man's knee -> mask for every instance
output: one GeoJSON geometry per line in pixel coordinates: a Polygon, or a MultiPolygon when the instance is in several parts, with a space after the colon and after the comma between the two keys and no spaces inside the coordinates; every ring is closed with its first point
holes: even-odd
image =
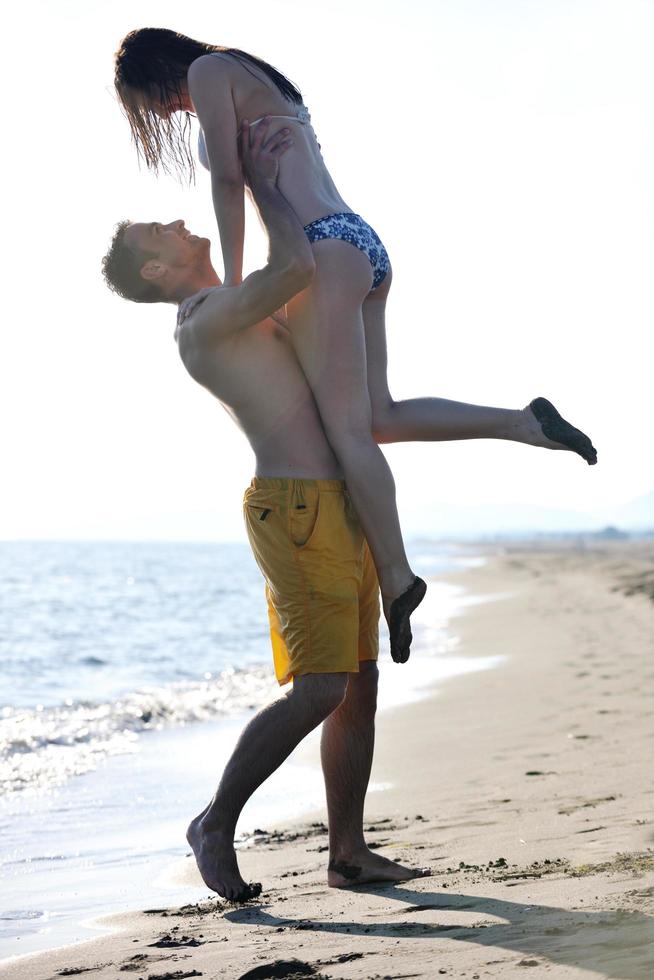
{"type": "Polygon", "coordinates": [[[360,665],[359,673],[352,676],[347,693],[348,699],[361,717],[369,718],[375,715],[377,703],[378,679],[379,673],[376,661],[362,661],[360,665]]]}
{"type": "Polygon", "coordinates": [[[345,696],[348,684],[348,675],[344,673],[335,673],[331,674],[304,674],[294,679],[294,692],[306,702],[309,709],[320,717],[325,718],[340,706],[345,696]]]}

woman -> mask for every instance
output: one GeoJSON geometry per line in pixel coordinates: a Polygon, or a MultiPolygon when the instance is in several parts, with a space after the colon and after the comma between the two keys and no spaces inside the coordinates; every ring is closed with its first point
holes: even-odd
{"type": "Polygon", "coordinates": [[[301,221],[313,246],[316,270],[312,284],[287,305],[288,326],[299,359],[317,403],[326,433],[338,458],[374,558],[390,633],[392,658],[403,663],[408,657],[411,638],[409,616],[424,596],[425,583],[414,575],[406,558],[397,512],[393,476],[376,442],[496,437],[578,452],[590,464],[597,460],[589,439],[562,419],[550,403],[538,398],[522,411],[488,409],[431,398],[394,403],[386,382],[385,306],[391,282],[391,267],[386,250],[372,228],[349,207],[339,193],[325,165],[301,93],[295,85],[269,64],[240,50],[203,43],[165,29],[146,28],[126,35],[116,56],[116,90],[130,124],[137,151],[151,169],[192,175],[194,166],[189,141],[189,114],[196,113],[203,131],[200,155],[211,171],[212,193],[222,246],[226,286],[241,282],[244,228],[244,181],[239,158],[239,131],[247,119],[251,128],[267,116],[289,130],[293,144],[280,165],[279,186],[301,221]]]}

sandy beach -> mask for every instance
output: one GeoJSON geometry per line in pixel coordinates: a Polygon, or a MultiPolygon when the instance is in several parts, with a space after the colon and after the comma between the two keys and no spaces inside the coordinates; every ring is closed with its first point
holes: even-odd
{"type": "MultiPolygon", "coordinates": [[[[213,898],[196,905],[119,915],[103,922],[114,931],[83,944],[0,964],[1,977],[30,980],[82,974],[101,980],[127,975],[150,980],[181,980],[185,978],[408,978],[461,977],[654,978],[654,786],[652,781],[654,746],[654,542],[587,541],[498,546],[486,564],[448,577],[490,601],[468,605],[452,624],[462,656],[504,658],[498,667],[443,681],[427,699],[385,712],[379,719],[373,781],[386,787],[368,796],[367,840],[382,853],[414,866],[431,866],[434,875],[398,885],[336,890],[326,887],[326,832],[324,811],[278,828],[266,827],[239,856],[246,877],[264,882],[263,900],[235,908],[213,898]]],[[[173,872],[178,880],[199,882],[191,858],[173,872]]],[[[383,671],[412,669],[395,665],[384,657],[383,671]]]]}

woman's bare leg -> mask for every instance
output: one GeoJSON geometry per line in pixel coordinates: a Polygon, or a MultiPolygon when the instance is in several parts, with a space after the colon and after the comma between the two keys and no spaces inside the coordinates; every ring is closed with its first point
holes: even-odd
{"type": "Polygon", "coordinates": [[[386,302],[391,282],[391,271],[380,287],[364,301],[363,310],[366,343],[368,387],[371,401],[373,433],[377,442],[386,443],[413,441],[438,441],[480,439],[503,439],[555,450],[572,450],[571,446],[561,444],[548,438],[530,406],[520,409],[508,409],[484,406],[431,397],[394,401],[388,389],[385,314],[386,302]]]}
{"type": "Polygon", "coordinates": [[[314,244],[316,271],[311,286],[288,303],[288,325],[299,360],[316,400],[327,437],[343,469],[346,481],[374,559],[380,583],[385,614],[389,620],[391,603],[412,588],[416,580],[406,557],[396,505],[394,480],[387,462],[372,435],[372,415],[367,383],[365,342],[362,304],[371,287],[372,273],[368,259],[352,245],[336,240],[325,240],[314,244]]]}

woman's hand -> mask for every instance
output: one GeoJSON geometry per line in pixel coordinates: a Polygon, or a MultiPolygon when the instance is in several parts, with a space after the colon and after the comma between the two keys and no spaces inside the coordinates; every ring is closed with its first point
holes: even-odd
{"type": "Polygon", "coordinates": [[[221,287],[216,286],[212,287],[207,287],[200,290],[191,296],[186,298],[179,304],[177,318],[177,327],[179,327],[206,298],[211,292],[221,287]]]}

